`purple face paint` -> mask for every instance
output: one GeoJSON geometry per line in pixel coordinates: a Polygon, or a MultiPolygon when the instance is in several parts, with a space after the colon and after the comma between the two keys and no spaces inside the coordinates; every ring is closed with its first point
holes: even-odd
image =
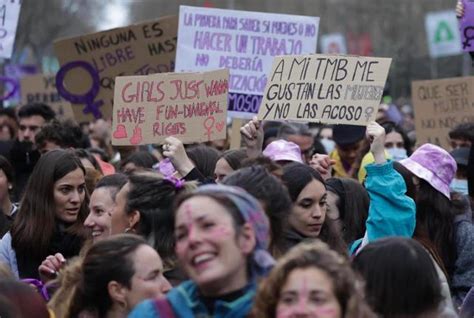
{"type": "Polygon", "coordinates": [[[94,100],[98,94],[100,89],[100,81],[99,74],[93,66],[87,62],[83,61],[74,61],[68,63],[61,67],[59,71],[56,76],[56,86],[59,94],[68,101],[74,104],[85,104],[83,111],[86,114],[91,112],[96,119],[102,118],[102,114],[98,107],[103,106],[103,101],[101,100],[94,102],[94,100]],[[78,67],[83,68],[88,72],[92,79],[92,85],[90,89],[87,93],[80,95],[70,93],[64,86],[63,82],[66,75],[69,71],[78,67]]]}
{"type": "Polygon", "coordinates": [[[338,305],[329,300],[324,303],[316,303],[312,301],[310,297],[312,284],[317,283],[311,279],[311,276],[306,275],[298,277],[296,283],[290,290],[297,293],[297,301],[287,304],[283,302],[278,303],[276,317],[279,318],[292,318],[302,316],[316,318],[340,318],[340,312],[337,307],[338,305]]]}
{"type": "MultiPolygon", "coordinates": [[[[9,99],[15,95],[19,88],[19,84],[17,80],[13,78],[2,76],[0,76],[0,82],[2,82],[6,84],[10,84],[11,85],[11,89],[8,93],[1,97],[0,96],[0,101],[4,101],[9,99]]],[[[6,87],[6,86],[7,85],[3,86],[6,87]]]]}

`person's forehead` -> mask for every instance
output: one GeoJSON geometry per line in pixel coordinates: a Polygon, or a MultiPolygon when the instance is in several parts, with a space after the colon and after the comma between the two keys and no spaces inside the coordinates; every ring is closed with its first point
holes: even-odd
{"type": "Polygon", "coordinates": [[[360,141],[354,143],[343,145],[338,145],[339,148],[344,151],[345,150],[351,150],[358,147],[360,143],[360,141]]]}
{"type": "Polygon", "coordinates": [[[45,121],[45,120],[42,116],[38,115],[32,115],[34,116],[24,117],[23,117],[19,119],[20,125],[42,125],[45,121]]]}

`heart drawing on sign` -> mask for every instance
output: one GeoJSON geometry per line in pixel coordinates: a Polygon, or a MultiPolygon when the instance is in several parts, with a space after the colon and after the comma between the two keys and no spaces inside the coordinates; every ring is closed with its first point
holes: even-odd
{"type": "Polygon", "coordinates": [[[222,122],[217,123],[215,126],[218,132],[221,132],[222,130],[225,126],[225,121],[220,121],[222,122]]]}
{"type": "Polygon", "coordinates": [[[113,132],[113,137],[117,139],[120,139],[127,138],[127,133],[125,125],[121,124],[119,124],[119,126],[118,124],[114,133],[113,132]]]}

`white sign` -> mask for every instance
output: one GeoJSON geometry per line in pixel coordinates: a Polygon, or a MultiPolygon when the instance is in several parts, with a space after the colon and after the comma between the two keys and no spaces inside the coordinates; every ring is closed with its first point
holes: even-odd
{"type": "Polygon", "coordinates": [[[0,3],[0,58],[10,58],[12,54],[16,32],[20,10],[21,0],[1,0],[0,3]]]}
{"type": "Polygon", "coordinates": [[[339,33],[332,33],[334,34],[329,34],[323,35],[322,34],[320,44],[321,42],[321,52],[324,54],[347,54],[347,51],[346,40],[343,34],[339,33]]]}
{"type": "Polygon", "coordinates": [[[431,12],[426,15],[425,24],[428,39],[429,51],[431,57],[435,58],[439,57],[457,55],[462,53],[461,43],[457,19],[454,11],[442,11],[438,12],[431,12]]]}
{"type": "Polygon", "coordinates": [[[229,92],[253,95],[262,95],[267,81],[267,74],[271,71],[273,57],[279,55],[297,55],[314,53],[316,49],[319,24],[319,17],[312,17],[229,10],[180,6],[178,38],[178,46],[175,71],[202,71],[226,68],[230,69],[229,92]]]}

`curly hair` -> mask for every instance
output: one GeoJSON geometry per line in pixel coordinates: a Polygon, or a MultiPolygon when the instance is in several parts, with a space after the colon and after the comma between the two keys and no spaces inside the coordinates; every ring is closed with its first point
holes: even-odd
{"type": "Polygon", "coordinates": [[[343,318],[371,318],[375,316],[367,304],[364,298],[364,291],[362,283],[351,268],[349,262],[346,258],[329,248],[327,244],[319,240],[306,241],[295,246],[284,256],[279,260],[268,276],[260,285],[255,300],[254,306],[252,312],[252,317],[265,318],[271,318],[276,317],[276,310],[282,288],[286,282],[291,272],[297,269],[305,269],[313,267],[322,270],[331,278],[334,289],[334,293],[340,305],[343,318]]]}

